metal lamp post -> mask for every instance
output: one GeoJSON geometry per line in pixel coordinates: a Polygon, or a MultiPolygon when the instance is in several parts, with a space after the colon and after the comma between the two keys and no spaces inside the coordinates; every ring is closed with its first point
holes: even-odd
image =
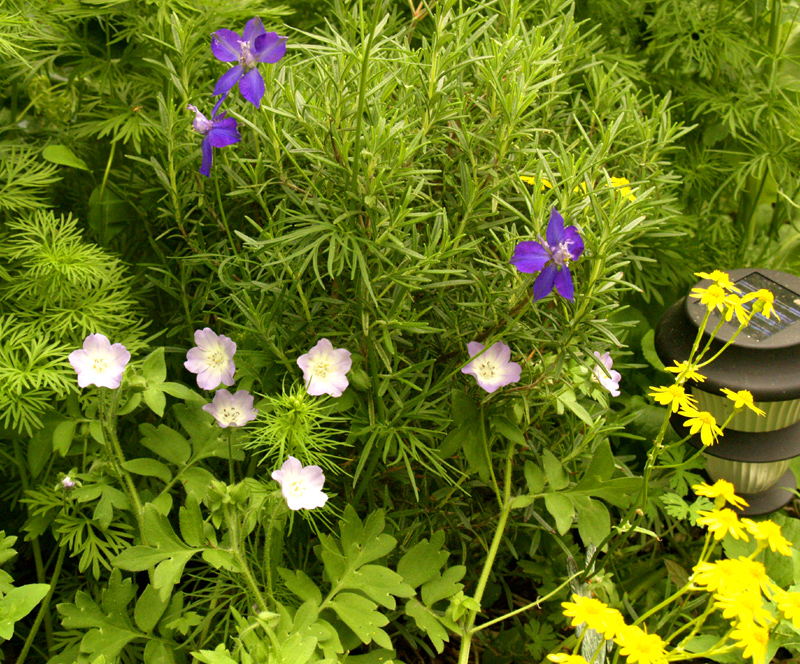
{"type": "MultiPolygon", "coordinates": [[[[775,314],[769,320],[759,313],[721,355],[701,370],[707,380],[687,384],[698,403],[698,409],[710,412],[720,424],[733,412],[733,403],[720,392],[723,387],[734,391],[749,390],[753,395],[755,405],[765,411],[765,417],[743,408],[735,414],[718,443],[705,449],[708,458],[706,470],[712,478],[730,481],[750,505],[741,512],[749,515],[764,514],[778,509],[790,501],[797,484],[789,465],[792,459],[800,455],[800,278],[778,271],[762,269],[736,269],[728,274],[743,295],[761,289],[773,292],[775,314]]],[[[686,297],[670,307],[659,322],[655,336],[656,351],[666,366],[687,360],[707,309],[698,300],[686,297]]],[[[738,322],[734,316],[732,323],[723,323],[705,356],[712,357],[738,330],[738,322]]],[[[710,315],[701,348],[721,318],[716,311],[710,315]]],[[[682,416],[674,414],[671,425],[679,432],[685,432],[682,416]]],[[[698,435],[689,440],[696,447],[703,447],[698,435]]],[[[703,279],[695,285],[706,288],[712,282],[703,279]]]]}

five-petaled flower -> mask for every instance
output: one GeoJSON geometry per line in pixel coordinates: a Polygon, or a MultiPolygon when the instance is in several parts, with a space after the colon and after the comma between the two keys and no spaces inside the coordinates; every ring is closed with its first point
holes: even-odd
{"type": "Polygon", "coordinates": [[[289,456],[280,469],[273,472],[270,476],[280,484],[282,493],[287,502],[288,507],[292,510],[307,509],[313,509],[324,505],[328,497],[322,490],[325,478],[321,468],[315,465],[303,467],[300,461],[293,456],[289,456]]]}
{"type": "Polygon", "coordinates": [[[125,347],[119,343],[111,344],[106,336],[98,334],[90,334],[85,338],[82,349],[73,351],[67,358],[78,375],[78,385],[82,388],[92,385],[114,389],[120,386],[124,370],[131,356],[125,347]]]}
{"type": "Polygon", "coordinates": [[[684,407],[678,413],[687,419],[684,422],[684,426],[690,427],[690,434],[693,435],[700,433],[701,441],[704,446],[710,446],[716,443],[718,436],[724,435],[722,431],[716,424],[716,420],[711,413],[704,411],[699,411],[693,408],[688,408],[684,407]]]}
{"type": "Polygon", "coordinates": [[[474,358],[461,369],[462,373],[474,376],[479,386],[491,394],[501,387],[519,381],[521,374],[521,367],[518,363],[510,361],[510,347],[500,340],[484,351],[485,346],[478,342],[468,342],[467,347],[470,358],[474,358]]]}
{"type": "Polygon", "coordinates": [[[239,62],[229,70],[216,83],[213,94],[222,96],[215,106],[215,111],[237,83],[244,98],[258,108],[265,93],[265,82],[257,67],[259,63],[276,63],[285,55],[287,37],[277,35],[275,32],[266,32],[260,18],[256,17],[246,23],[242,36],[230,29],[221,29],[213,33],[211,48],[213,55],[222,62],[239,62]]]}
{"type": "Polygon", "coordinates": [[[601,354],[594,350],[594,355],[602,366],[595,366],[593,373],[595,379],[599,382],[601,386],[608,390],[613,397],[617,397],[620,395],[619,384],[621,377],[620,373],[612,369],[613,365],[613,361],[608,352],[601,354]]]}
{"type": "Polygon", "coordinates": [[[257,418],[258,411],[253,408],[254,398],[247,390],[240,390],[233,394],[225,389],[217,390],[211,403],[205,405],[201,408],[212,415],[216,420],[220,427],[225,428],[230,426],[239,427],[257,418]]]}
{"type": "Polygon", "coordinates": [[[723,508],[726,502],[731,504],[737,508],[747,507],[748,503],[742,498],[735,494],[735,488],[733,484],[725,480],[719,479],[712,486],[705,483],[691,486],[693,490],[697,495],[715,498],[715,503],[717,508],[723,508]]]}
{"type": "Polygon", "coordinates": [[[232,118],[226,118],[224,113],[218,115],[215,113],[212,120],[208,120],[195,106],[187,105],[187,109],[196,113],[192,128],[204,137],[201,143],[202,157],[202,162],[199,172],[209,178],[213,157],[213,148],[225,147],[239,142],[241,138],[237,128],[237,121],[232,118]]]}
{"type": "Polygon", "coordinates": [[[333,397],[340,397],[349,384],[346,375],[352,365],[351,353],[345,349],[334,349],[329,339],[323,338],[307,353],[297,359],[298,366],[302,369],[308,394],[313,396],[328,394],[333,397]]]}
{"type": "Polygon", "coordinates": [[[208,327],[195,331],[194,337],[196,346],[187,352],[187,361],[183,364],[187,370],[197,375],[197,383],[200,388],[208,390],[216,389],[221,383],[227,386],[233,385],[235,368],[233,357],[236,351],[236,344],[229,337],[222,335],[218,335],[208,327]]]}
{"type": "Polygon", "coordinates": [[[568,300],[573,301],[574,288],[571,274],[568,266],[569,262],[577,260],[584,250],[584,243],[575,226],[564,227],[563,217],[553,207],[546,233],[546,240],[539,235],[539,242],[525,241],[519,243],[510,262],[521,272],[530,273],[541,271],[534,283],[534,300],[542,299],[555,288],[560,295],[568,300]]]}

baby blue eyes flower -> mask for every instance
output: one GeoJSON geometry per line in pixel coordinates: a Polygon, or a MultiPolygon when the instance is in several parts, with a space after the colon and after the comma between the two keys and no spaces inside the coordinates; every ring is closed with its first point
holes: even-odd
{"type": "Polygon", "coordinates": [[[346,374],[352,367],[351,353],[345,349],[334,349],[329,339],[322,338],[308,353],[301,356],[296,360],[303,373],[308,394],[314,396],[328,394],[333,397],[340,397],[349,384],[346,374]]]}
{"type": "Polygon", "coordinates": [[[253,408],[254,398],[250,393],[242,389],[233,394],[225,389],[219,389],[215,394],[211,403],[205,405],[201,408],[214,417],[221,428],[226,428],[230,426],[240,427],[256,419],[258,411],[253,408]]]}
{"type": "Polygon", "coordinates": [[[93,385],[115,389],[120,386],[125,367],[132,357],[125,347],[119,343],[111,344],[106,336],[99,334],[90,334],[85,338],[82,349],[73,351],[68,357],[69,361],[77,373],[78,385],[82,388],[93,385]]]}
{"type": "Polygon", "coordinates": [[[218,335],[207,327],[202,330],[195,331],[194,337],[196,346],[187,352],[187,361],[183,364],[187,370],[197,375],[197,383],[200,388],[210,390],[217,388],[221,383],[227,386],[233,385],[234,381],[235,366],[233,359],[237,346],[231,339],[223,335],[218,335]]]}
{"type": "Polygon", "coordinates": [[[256,17],[246,23],[242,36],[232,30],[221,29],[213,33],[211,48],[213,55],[222,62],[239,62],[229,70],[216,83],[213,94],[222,96],[214,108],[214,113],[237,82],[244,98],[258,108],[265,93],[265,84],[262,76],[257,67],[259,63],[276,63],[285,55],[287,37],[280,36],[273,32],[266,32],[260,18],[256,17]]]}
{"type": "Polygon", "coordinates": [[[510,347],[499,340],[483,353],[485,346],[478,342],[471,342],[467,345],[470,358],[476,357],[472,361],[461,369],[462,373],[471,375],[475,377],[479,386],[487,392],[492,393],[501,387],[519,381],[521,374],[521,366],[517,363],[510,361],[510,347]]]}
{"type": "Polygon", "coordinates": [[[314,465],[303,467],[300,461],[293,456],[289,456],[280,469],[273,472],[270,476],[280,484],[282,493],[290,510],[313,509],[324,506],[328,497],[322,490],[325,479],[322,469],[318,466],[314,465]]]}
{"type": "Polygon", "coordinates": [[[608,390],[613,397],[617,397],[620,395],[619,384],[622,375],[619,372],[612,370],[613,362],[608,352],[601,355],[598,351],[594,351],[594,355],[603,366],[595,366],[593,373],[595,379],[599,382],[601,386],[608,390]],[[602,370],[604,366],[606,371],[602,370]]]}
{"type": "Polygon", "coordinates": [[[237,143],[242,139],[237,128],[236,119],[224,117],[225,113],[219,115],[215,113],[212,120],[208,120],[195,106],[187,105],[188,110],[193,111],[196,115],[192,126],[194,130],[204,136],[201,144],[202,156],[202,163],[199,172],[209,178],[213,155],[213,148],[223,147],[237,143]]]}
{"type": "Polygon", "coordinates": [[[539,236],[539,242],[525,241],[519,243],[510,262],[521,272],[530,273],[541,271],[534,283],[534,301],[540,300],[549,294],[554,288],[565,299],[573,301],[574,289],[571,273],[568,266],[569,262],[577,260],[584,250],[584,243],[577,230],[573,225],[565,229],[563,217],[553,207],[546,233],[546,240],[539,236]]]}

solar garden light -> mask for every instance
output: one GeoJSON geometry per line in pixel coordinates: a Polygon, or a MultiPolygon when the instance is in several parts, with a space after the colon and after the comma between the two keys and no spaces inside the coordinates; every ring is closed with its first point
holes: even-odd
{"type": "MultiPolygon", "coordinates": [[[[716,444],[706,447],[707,463],[706,470],[713,480],[725,479],[733,484],[736,490],[750,505],[741,512],[750,515],[764,514],[778,509],[790,501],[797,486],[796,479],[789,467],[792,459],[800,455],[800,278],[778,271],[754,268],[733,270],[728,274],[742,295],[765,288],[774,294],[774,314],[768,319],[758,313],[724,352],[701,370],[706,381],[686,383],[698,403],[698,410],[710,412],[719,424],[726,421],[734,410],[733,402],[721,393],[721,388],[751,391],[756,407],[765,411],[765,416],[759,416],[745,407],[737,411],[716,444]]],[[[670,307],[659,322],[655,334],[655,346],[660,359],[668,366],[687,360],[707,310],[698,300],[686,297],[670,307]]],[[[711,358],[739,329],[734,316],[732,321],[721,326],[706,355],[711,358]]],[[[709,318],[701,347],[719,322],[721,314],[715,310],[709,318]]],[[[672,427],[684,435],[683,417],[676,413],[672,418],[672,427]]],[[[703,447],[697,434],[689,440],[694,447],[703,447]]],[[[707,288],[712,282],[705,278],[694,287],[707,288]]]]}

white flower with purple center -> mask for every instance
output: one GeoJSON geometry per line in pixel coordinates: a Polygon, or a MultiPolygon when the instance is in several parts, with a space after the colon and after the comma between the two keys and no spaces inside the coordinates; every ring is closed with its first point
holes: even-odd
{"type": "Polygon", "coordinates": [[[119,343],[111,344],[106,336],[99,334],[90,334],[85,338],[82,349],[73,351],[67,358],[78,375],[78,384],[82,388],[92,385],[114,389],[120,386],[124,370],[131,357],[125,346],[119,343]]]}
{"type": "Polygon", "coordinates": [[[601,355],[598,351],[594,351],[594,355],[603,366],[595,366],[593,373],[594,378],[614,397],[618,397],[620,394],[619,383],[621,379],[621,374],[613,369],[613,361],[608,352],[601,355]]]}
{"type": "Polygon", "coordinates": [[[214,108],[214,113],[237,83],[244,98],[258,108],[265,93],[265,84],[262,76],[257,67],[259,63],[276,63],[285,55],[287,37],[278,35],[274,32],[266,32],[262,22],[258,16],[246,23],[242,36],[230,29],[220,29],[213,33],[211,48],[213,55],[222,62],[239,62],[229,70],[216,83],[213,94],[222,96],[214,108]]]}
{"type": "Polygon", "coordinates": [[[204,137],[201,143],[202,161],[199,172],[209,178],[213,159],[213,148],[225,147],[239,142],[241,137],[238,131],[236,119],[226,118],[224,113],[218,115],[214,112],[213,119],[209,121],[194,105],[187,105],[187,109],[195,113],[195,118],[192,126],[194,131],[199,133],[204,137]]]}
{"type": "Polygon", "coordinates": [[[242,389],[233,394],[225,389],[217,390],[211,403],[205,405],[201,408],[212,415],[216,420],[220,427],[225,428],[231,426],[240,427],[256,419],[258,411],[253,408],[254,398],[250,393],[242,389]]]}
{"type": "Polygon", "coordinates": [[[474,359],[461,369],[462,373],[474,376],[479,386],[491,394],[501,387],[519,381],[521,374],[521,367],[518,363],[510,361],[510,347],[501,341],[496,342],[484,352],[485,345],[474,341],[467,344],[469,356],[474,359]]]}
{"type": "Polygon", "coordinates": [[[270,476],[280,484],[282,493],[287,502],[288,507],[292,510],[307,509],[313,509],[324,505],[328,497],[322,490],[325,478],[321,468],[315,465],[303,467],[300,461],[293,456],[289,456],[280,469],[273,472],[270,476]]]}
{"type": "Polygon", "coordinates": [[[233,385],[235,368],[233,357],[236,351],[236,345],[229,337],[222,335],[218,335],[208,327],[195,331],[194,337],[196,346],[187,352],[187,361],[183,364],[187,370],[197,375],[197,383],[200,388],[208,390],[216,389],[221,383],[227,386],[233,385]]]}
{"type": "Polygon", "coordinates": [[[329,339],[322,338],[308,353],[301,356],[297,359],[298,366],[302,369],[308,394],[313,396],[328,394],[333,397],[340,397],[349,384],[346,374],[352,367],[351,353],[345,349],[334,349],[329,339]]]}
{"type": "Polygon", "coordinates": [[[539,242],[525,241],[519,243],[510,262],[521,272],[528,273],[541,272],[534,282],[534,300],[540,300],[549,294],[554,288],[565,299],[572,301],[574,294],[574,286],[568,265],[570,261],[576,261],[581,255],[584,249],[584,243],[575,226],[570,226],[565,229],[563,217],[553,207],[546,232],[547,240],[539,236],[539,242]]]}

